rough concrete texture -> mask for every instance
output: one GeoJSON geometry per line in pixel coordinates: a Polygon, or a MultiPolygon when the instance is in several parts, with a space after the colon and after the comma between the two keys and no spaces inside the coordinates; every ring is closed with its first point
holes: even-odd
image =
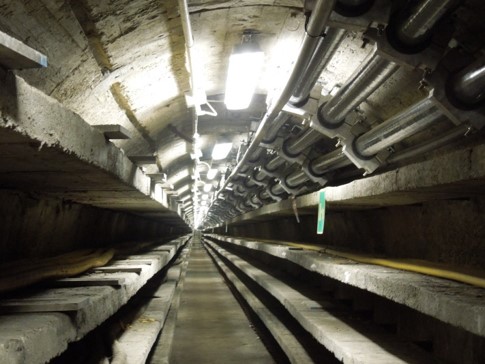
{"type": "Polygon", "coordinates": [[[123,356],[126,363],[135,364],[142,364],[146,363],[147,358],[157,337],[162,329],[168,312],[170,308],[174,293],[176,288],[177,280],[164,283],[157,291],[154,298],[150,299],[143,314],[135,320],[122,335],[118,340],[116,351],[123,353],[123,356]]]}
{"type": "Polygon", "coordinates": [[[431,359],[429,355],[415,347],[408,346],[395,336],[393,337],[383,330],[368,327],[356,320],[354,321],[349,317],[342,318],[332,310],[332,304],[321,300],[316,301],[307,297],[275,277],[257,268],[235,255],[228,252],[222,248],[217,247],[212,243],[208,243],[219,253],[231,261],[236,267],[275,297],[310,334],[339,360],[344,363],[404,363],[429,363],[431,359]]]}
{"type": "MultiPolygon", "coordinates": [[[[51,302],[66,302],[72,300],[82,301],[79,309],[69,314],[61,314],[43,313],[0,316],[0,347],[6,350],[0,350],[0,363],[16,363],[20,362],[37,363],[43,363],[63,352],[69,342],[81,339],[87,333],[99,325],[114,313],[134,295],[150,278],[164,267],[174,256],[187,240],[184,236],[165,245],[165,250],[159,250],[160,259],[153,259],[147,264],[139,264],[140,269],[139,273],[124,273],[121,267],[119,273],[112,273],[112,277],[124,278],[123,284],[118,288],[106,286],[59,288],[50,289],[17,298],[12,294],[9,299],[26,299],[31,302],[39,302],[47,306],[51,302]],[[27,361],[17,361],[20,354],[27,361]],[[28,319],[28,324],[22,324],[28,319]],[[31,327],[31,331],[24,329],[31,327]]],[[[151,255],[158,250],[152,250],[151,255]]]]}
{"type": "Polygon", "coordinates": [[[291,250],[287,247],[263,243],[256,240],[249,240],[239,239],[217,235],[213,235],[214,238],[233,244],[269,254],[295,263],[308,270],[373,293],[409,307],[439,320],[483,337],[485,336],[485,305],[483,300],[484,290],[479,288],[455,282],[423,275],[372,265],[356,263],[352,261],[315,252],[291,250]]]}
{"type": "MultiPolygon", "coordinates": [[[[2,162],[0,166],[0,185],[5,188],[14,188],[56,195],[68,200],[106,208],[136,211],[158,212],[177,221],[176,213],[170,211],[166,197],[156,191],[150,179],[125,156],[123,152],[105,140],[103,134],[86,124],[78,115],[67,109],[59,103],[26,83],[21,78],[7,75],[5,83],[1,89],[0,111],[1,115],[0,132],[0,147],[2,151],[2,162]]],[[[178,219],[179,224],[183,224],[182,220],[178,219]]]]}
{"type": "Polygon", "coordinates": [[[6,315],[0,316],[0,362],[7,364],[34,363],[44,363],[54,356],[64,351],[67,347],[68,343],[74,341],[76,337],[76,330],[71,321],[68,315],[57,313],[45,313],[41,314],[28,314],[6,315]]]}
{"type": "Polygon", "coordinates": [[[228,267],[212,250],[207,250],[225,276],[231,283],[242,297],[246,303],[259,318],[270,332],[286,355],[290,363],[298,364],[313,363],[313,361],[309,356],[302,345],[288,329],[251,291],[228,267]]]}
{"type": "MultiPolygon", "coordinates": [[[[484,193],[485,179],[485,145],[479,145],[446,154],[434,159],[409,165],[389,172],[355,181],[341,186],[325,188],[327,208],[324,235],[316,235],[318,203],[318,191],[295,199],[301,222],[297,224],[290,200],[271,204],[237,217],[228,228],[228,235],[312,242],[353,249],[371,253],[385,254],[392,257],[416,258],[462,265],[481,267],[485,265],[484,247],[481,243],[485,238],[485,228],[482,223],[485,217],[484,193]]],[[[224,233],[225,226],[217,231],[224,233]]]]}
{"type": "Polygon", "coordinates": [[[188,263],[188,259],[190,255],[192,241],[191,240],[183,251],[182,250],[181,256],[183,256],[184,261],[181,266],[180,276],[174,294],[169,311],[166,317],[163,330],[157,339],[148,358],[147,363],[150,364],[169,364],[169,359],[171,355],[173,340],[176,324],[178,311],[180,304],[180,298],[183,290],[185,279],[188,263]]]}
{"type": "Polygon", "coordinates": [[[122,242],[158,239],[184,233],[184,230],[170,224],[128,213],[96,208],[54,198],[46,198],[33,193],[27,193],[9,190],[0,190],[0,213],[3,217],[0,221],[0,262],[32,257],[50,256],[73,250],[94,247],[102,247],[122,242]]]}

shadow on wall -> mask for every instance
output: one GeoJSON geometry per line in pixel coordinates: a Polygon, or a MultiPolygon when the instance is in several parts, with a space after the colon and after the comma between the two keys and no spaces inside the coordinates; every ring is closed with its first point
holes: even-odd
{"type": "Polygon", "coordinates": [[[420,204],[355,211],[331,211],[326,216],[324,235],[316,235],[316,215],[301,216],[301,221],[299,225],[293,216],[241,225],[229,226],[226,234],[225,227],[214,230],[219,234],[243,237],[322,244],[342,249],[397,258],[413,258],[480,268],[485,267],[485,227],[483,223],[485,216],[485,196],[470,198],[431,201],[420,204]]]}
{"type": "Polygon", "coordinates": [[[55,199],[40,198],[23,192],[6,190],[0,190],[0,248],[0,263],[21,258],[48,256],[82,248],[102,247],[120,242],[156,239],[163,239],[187,233],[183,228],[125,213],[91,207],[55,199]]]}

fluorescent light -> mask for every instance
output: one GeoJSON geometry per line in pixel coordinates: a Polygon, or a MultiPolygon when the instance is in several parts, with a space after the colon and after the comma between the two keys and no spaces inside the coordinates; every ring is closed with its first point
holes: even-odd
{"type": "Polygon", "coordinates": [[[244,43],[235,47],[234,52],[230,55],[228,74],[226,82],[225,98],[224,101],[227,109],[234,110],[246,109],[249,105],[255,91],[264,59],[264,53],[261,51],[256,43],[244,43]]]}
{"type": "Polygon", "coordinates": [[[212,153],[212,159],[215,160],[221,160],[227,157],[232,148],[232,143],[230,142],[224,142],[222,143],[217,143],[214,147],[212,153]]]}
{"type": "Polygon", "coordinates": [[[201,206],[206,206],[207,205],[207,201],[203,200],[205,201],[201,201],[201,206]]]}
{"type": "Polygon", "coordinates": [[[203,194],[201,197],[202,200],[208,200],[209,196],[207,194],[203,194]]]}
{"type": "MultiPolygon", "coordinates": [[[[217,176],[218,170],[219,169],[209,169],[209,171],[207,173],[207,179],[211,180],[211,179],[215,178],[216,174],[217,176]]],[[[212,186],[210,183],[209,186],[212,186]]],[[[206,192],[208,192],[207,190],[206,192]]]]}
{"type": "MultiPolygon", "coordinates": [[[[205,184],[203,187],[203,191],[206,192],[210,192],[213,186],[211,185],[213,184],[205,184]]],[[[217,170],[216,171],[217,173],[217,170]]]]}

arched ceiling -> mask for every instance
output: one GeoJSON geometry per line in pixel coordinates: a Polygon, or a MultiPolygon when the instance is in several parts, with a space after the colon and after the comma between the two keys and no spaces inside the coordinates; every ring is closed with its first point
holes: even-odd
{"type": "MultiPolygon", "coordinates": [[[[167,182],[184,196],[190,194],[194,165],[190,156],[194,135],[192,113],[186,102],[186,93],[190,93],[190,76],[186,66],[185,40],[177,0],[1,0],[0,29],[48,56],[50,67],[40,70],[17,71],[28,82],[73,110],[91,125],[118,123],[129,131],[132,138],[113,142],[129,156],[157,156],[157,164],[145,170],[167,173],[167,182]]],[[[210,155],[213,146],[221,136],[232,138],[235,142],[231,156],[219,166],[222,173],[237,158],[238,148],[250,139],[266,109],[267,99],[271,99],[285,83],[299,49],[306,28],[302,0],[198,0],[188,2],[194,41],[195,59],[201,82],[210,103],[217,112],[217,116],[199,116],[198,131],[200,135],[201,161],[211,164],[210,155]],[[265,53],[265,68],[258,85],[258,94],[248,110],[237,112],[227,111],[222,103],[228,64],[228,58],[235,44],[240,42],[243,31],[249,29],[256,32],[255,38],[265,53]]],[[[368,99],[363,107],[369,115],[381,121],[423,98],[423,92],[417,88],[423,75],[421,70],[399,69],[385,85],[368,99]]],[[[363,46],[361,29],[347,32],[335,55],[321,76],[319,84],[327,94],[346,80],[370,52],[370,48],[363,46]]],[[[463,35],[474,31],[463,27],[473,12],[465,11],[457,28],[456,38],[475,52],[483,47],[480,42],[463,35]]],[[[297,134],[301,127],[292,128],[291,123],[285,127],[289,133],[297,134]]]]}

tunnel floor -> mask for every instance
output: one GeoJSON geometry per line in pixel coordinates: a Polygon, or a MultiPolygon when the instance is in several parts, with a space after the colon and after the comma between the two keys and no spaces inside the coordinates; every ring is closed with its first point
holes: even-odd
{"type": "Polygon", "coordinates": [[[274,363],[274,361],[254,330],[244,312],[226,284],[198,238],[194,239],[177,318],[170,363],[274,363]]]}

